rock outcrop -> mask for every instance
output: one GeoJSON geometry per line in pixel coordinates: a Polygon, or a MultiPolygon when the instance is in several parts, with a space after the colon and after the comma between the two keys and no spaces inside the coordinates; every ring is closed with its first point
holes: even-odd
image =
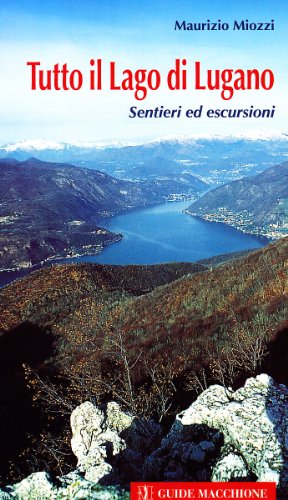
{"type": "Polygon", "coordinates": [[[213,462],[220,453],[221,446],[223,442],[222,434],[215,429],[211,429],[205,425],[195,425],[180,429],[162,440],[161,446],[145,459],[143,470],[143,479],[155,481],[177,481],[181,480],[186,481],[210,481],[212,465],[213,462]]]}
{"type": "Polygon", "coordinates": [[[146,460],[144,466],[144,476],[147,480],[152,475],[154,480],[176,480],[182,479],[195,481],[206,480],[217,481],[250,480],[277,482],[279,492],[288,492],[288,391],[285,386],[276,384],[268,375],[261,375],[247,380],[244,387],[234,392],[217,385],[212,386],[202,393],[190,407],[176,416],[176,420],[167,436],[163,439],[160,448],[152,453],[146,460]]]}
{"type": "Polygon", "coordinates": [[[193,404],[186,410],[178,415],[170,432],[162,444],[173,442],[190,429],[199,424],[205,424],[220,431],[223,435],[225,452],[225,447],[229,446],[231,451],[215,465],[215,469],[212,474],[218,481],[235,479],[235,462],[240,468],[239,473],[242,478],[246,469],[249,476],[253,475],[257,481],[271,481],[276,482],[281,490],[287,491],[288,487],[288,391],[285,386],[276,384],[268,375],[261,375],[247,380],[244,387],[234,392],[219,386],[213,386],[203,392],[193,404]],[[231,473],[229,474],[227,466],[230,462],[231,473]],[[241,456],[241,464],[238,460],[241,456]]]}
{"type": "Polygon", "coordinates": [[[161,431],[160,424],[135,417],[122,411],[116,402],[108,403],[105,412],[89,402],[85,402],[74,410],[71,416],[71,425],[73,436],[71,442],[72,450],[78,459],[77,469],[84,474],[85,479],[103,484],[128,484],[132,480],[141,480],[142,476],[141,469],[146,456],[156,447],[160,444],[161,431]]]}
{"type": "Polygon", "coordinates": [[[20,482],[12,486],[8,486],[4,491],[0,491],[0,500],[10,500],[14,499],[21,500],[69,500],[73,498],[89,500],[129,500],[129,494],[126,492],[114,486],[102,486],[94,482],[88,481],[75,471],[59,479],[57,483],[53,481],[49,474],[42,472],[38,472],[31,475],[20,482]]]}
{"type": "Polygon", "coordinates": [[[50,476],[44,472],[35,473],[19,483],[0,492],[0,500],[17,499],[50,499],[75,498],[120,499],[128,498],[127,493],[119,489],[120,486],[128,489],[130,480],[154,481],[272,481],[277,483],[279,493],[287,499],[288,489],[288,389],[282,385],[277,385],[267,374],[246,380],[245,386],[235,392],[216,385],[205,390],[188,409],[178,414],[170,432],[161,440],[160,426],[154,422],[134,417],[122,411],[117,403],[108,403],[107,408],[100,408],[87,401],[74,410],[71,417],[72,437],[72,449],[78,459],[77,470],[53,482],[50,476]]]}

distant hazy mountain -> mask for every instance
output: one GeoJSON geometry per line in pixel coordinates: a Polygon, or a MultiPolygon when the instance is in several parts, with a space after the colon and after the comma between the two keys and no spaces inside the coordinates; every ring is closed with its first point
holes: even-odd
{"type": "Polygon", "coordinates": [[[193,174],[198,176],[211,184],[218,184],[250,175],[256,174],[288,156],[288,137],[284,134],[278,136],[256,137],[225,137],[217,136],[163,139],[138,145],[125,145],[121,144],[106,146],[88,143],[78,143],[72,144],[47,141],[25,141],[0,147],[0,157],[12,157],[22,160],[35,156],[45,161],[69,162],[75,165],[101,170],[118,178],[127,179],[158,179],[172,176],[174,180],[179,182],[183,174],[193,174]]]}
{"type": "MultiPolygon", "coordinates": [[[[80,254],[94,254],[100,252],[104,245],[120,240],[121,235],[114,234],[98,226],[99,220],[109,216],[129,208],[140,207],[165,201],[167,195],[177,189],[177,186],[158,181],[132,182],[116,179],[100,171],[78,168],[67,164],[42,162],[34,158],[21,162],[11,159],[0,161],[0,263],[1,269],[28,267],[48,259],[80,254]]],[[[197,190],[195,186],[202,190],[207,187],[201,180],[194,179],[194,195],[197,190]]],[[[190,183],[187,190],[192,190],[193,179],[190,175],[190,183]]]]}
{"type": "Polygon", "coordinates": [[[256,176],[232,182],[212,190],[190,206],[187,210],[190,214],[200,216],[208,220],[227,223],[244,231],[264,235],[268,237],[277,238],[288,234],[288,161],[268,169],[256,176]]]}

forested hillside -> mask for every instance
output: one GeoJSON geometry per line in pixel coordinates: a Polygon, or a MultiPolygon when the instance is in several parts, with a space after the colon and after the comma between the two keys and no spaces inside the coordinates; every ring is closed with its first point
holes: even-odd
{"type": "Polygon", "coordinates": [[[175,412],[195,399],[198,393],[209,384],[217,382],[227,386],[238,387],[247,376],[256,374],[263,369],[274,376],[278,382],[288,383],[287,356],[287,319],[288,301],[287,272],[288,239],[286,238],[248,255],[211,270],[199,265],[181,264],[154,266],[122,266],[80,265],[56,266],[39,271],[5,288],[0,292],[1,350],[1,374],[3,449],[9,449],[9,457],[4,453],[3,476],[15,478],[32,470],[39,470],[44,459],[51,470],[68,469],[72,459],[68,451],[69,436],[66,417],[77,404],[88,399],[102,402],[113,398],[135,414],[154,417],[168,424],[175,412]],[[16,446],[12,451],[8,428],[13,428],[18,421],[16,446]],[[33,463],[26,458],[34,455],[33,463]]]}

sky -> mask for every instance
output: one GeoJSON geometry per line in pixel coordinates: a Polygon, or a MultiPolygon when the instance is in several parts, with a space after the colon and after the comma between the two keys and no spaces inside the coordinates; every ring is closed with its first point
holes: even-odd
{"type": "Polygon", "coordinates": [[[22,140],[37,139],[71,142],[80,141],[106,142],[123,141],[144,141],[166,136],[213,134],[238,134],[262,130],[287,133],[288,89],[288,64],[287,60],[288,36],[288,13],[286,0],[258,1],[181,0],[112,1],[94,0],[21,0],[2,1],[0,8],[0,107],[1,111],[0,144],[22,140]],[[225,102],[221,97],[221,90],[195,90],[194,73],[195,61],[201,61],[201,83],[206,83],[208,69],[258,69],[262,71],[268,68],[274,72],[275,82],[271,90],[235,91],[233,98],[225,102]],[[83,84],[80,90],[31,90],[31,67],[27,66],[27,61],[39,61],[46,77],[55,64],[66,64],[69,71],[79,69],[83,76],[83,84]],[[110,61],[115,61],[115,83],[121,86],[124,70],[131,69],[135,86],[135,71],[139,69],[157,69],[161,76],[160,89],[148,92],[147,97],[140,101],[135,99],[135,90],[110,90],[110,61]],[[251,104],[258,109],[276,107],[274,118],[258,119],[216,119],[207,117],[207,109],[235,109],[250,108],[251,104]],[[176,58],[187,60],[187,90],[168,90],[166,78],[168,71],[174,67],[176,58]],[[162,106],[166,109],[181,109],[181,118],[129,118],[130,108],[135,106],[140,110],[162,106]],[[229,24],[229,30],[209,31],[174,31],[175,21],[206,22],[208,20],[229,24]],[[233,22],[247,19],[251,22],[274,22],[275,31],[233,31],[233,22]],[[89,85],[90,61],[102,58],[102,90],[90,90],[89,85]],[[201,118],[186,118],[186,109],[198,109],[202,106],[201,118]]]}

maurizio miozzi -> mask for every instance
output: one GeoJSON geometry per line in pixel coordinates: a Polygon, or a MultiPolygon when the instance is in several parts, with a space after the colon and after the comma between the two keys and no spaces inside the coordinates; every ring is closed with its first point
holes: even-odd
{"type": "Polygon", "coordinates": [[[180,21],[176,19],[174,26],[174,30],[178,31],[226,31],[230,30],[237,31],[275,31],[275,23],[273,18],[269,22],[255,21],[250,21],[249,19],[235,20],[229,23],[220,19],[216,21],[212,21],[208,19],[204,22],[188,22],[185,20],[180,21]]]}

